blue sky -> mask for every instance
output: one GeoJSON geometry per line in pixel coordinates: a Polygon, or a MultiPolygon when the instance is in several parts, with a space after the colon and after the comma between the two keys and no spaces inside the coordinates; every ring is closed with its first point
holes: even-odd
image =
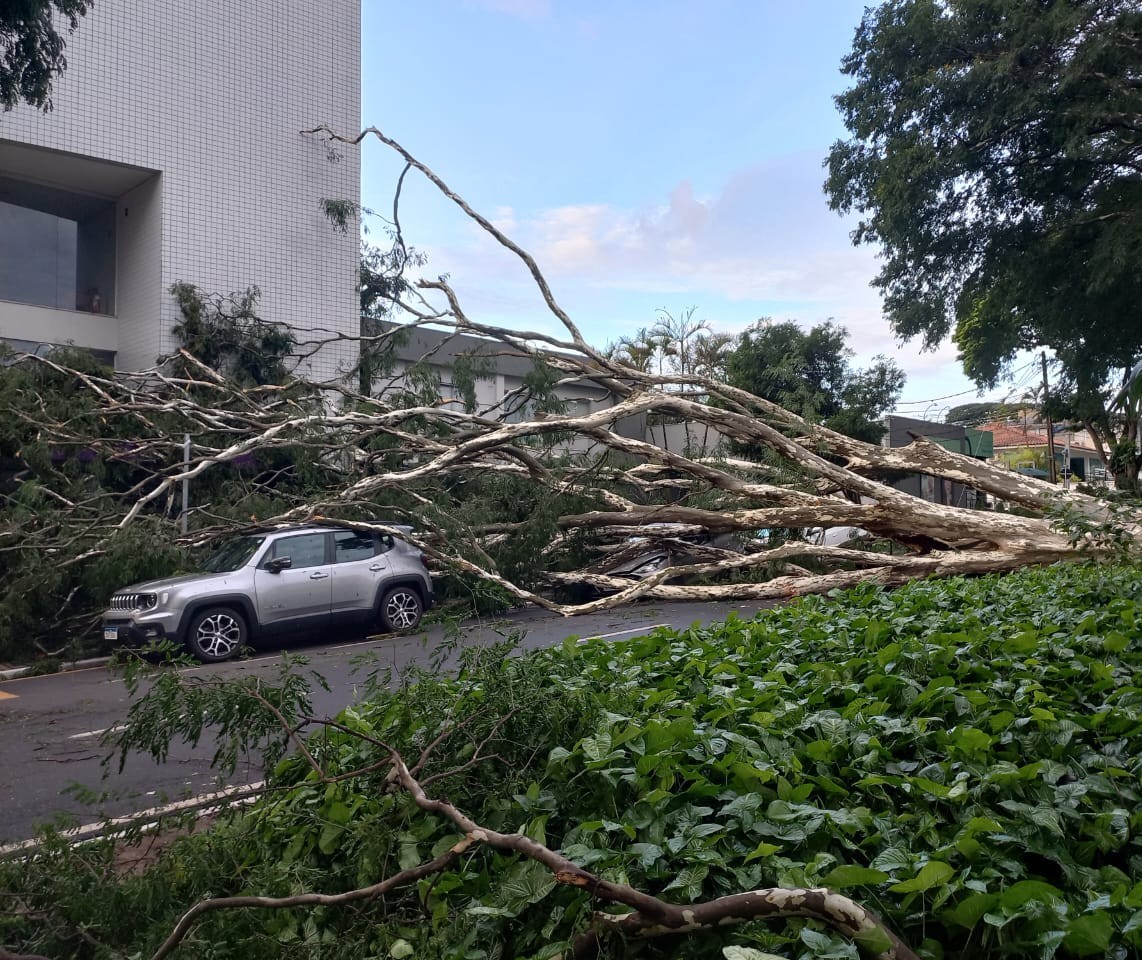
{"type": "MultiPolygon", "coordinates": [[[[829,210],[821,188],[826,151],[845,131],[831,99],[845,84],[839,69],[863,10],[863,0],[686,0],[419,0],[410,4],[363,0],[363,125],[375,125],[397,140],[536,257],[558,299],[592,342],[602,345],[653,323],[658,307],[676,314],[692,306],[715,329],[737,332],[765,315],[811,325],[831,318],[847,327],[859,361],[883,352],[909,373],[900,412],[937,419],[948,406],[977,399],[950,347],[922,354],[917,343],[898,345],[881,315],[879,296],[867,285],[876,272],[875,250],[851,246],[848,223],[829,210]]],[[[409,177],[402,196],[401,219],[407,239],[429,256],[426,274],[447,273],[472,317],[518,329],[556,330],[524,268],[419,178],[409,177]]],[[[362,155],[362,203],[387,212],[401,163],[375,141],[367,141],[362,155]]]]}

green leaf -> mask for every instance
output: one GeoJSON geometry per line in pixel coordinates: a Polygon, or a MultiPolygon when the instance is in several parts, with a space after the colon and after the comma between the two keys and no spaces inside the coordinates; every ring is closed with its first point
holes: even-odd
{"type": "Polygon", "coordinates": [[[1065,898],[1061,890],[1046,882],[1034,880],[1027,880],[1015,883],[1002,892],[1000,896],[1000,902],[1003,908],[1008,911],[1017,911],[1029,902],[1035,901],[1050,904],[1063,902],[1065,898]]]}
{"type": "Polygon", "coordinates": [[[403,939],[399,939],[394,942],[389,951],[389,956],[395,960],[403,960],[414,955],[415,951],[414,947],[407,941],[403,939]]]}
{"type": "Polygon", "coordinates": [[[421,860],[416,843],[405,842],[399,845],[398,864],[402,870],[410,869],[420,863],[421,860]]]}
{"type": "Polygon", "coordinates": [[[955,870],[947,864],[939,861],[931,861],[923,866],[912,879],[892,885],[889,889],[897,893],[909,893],[926,891],[945,883],[955,875],[955,870]]]}
{"type": "Polygon", "coordinates": [[[744,862],[749,863],[754,860],[770,856],[778,852],[782,849],[779,845],[771,844],[773,843],[762,842],[745,858],[744,862]]]}
{"type": "Polygon", "coordinates": [[[800,932],[800,940],[813,951],[813,957],[819,960],[857,960],[857,950],[853,945],[840,939],[805,926],[800,932]]]}
{"type": "Polygon", "coordinates": [[[695,864],[683,868],[671,883],[666,886],[664,890],[681,890],[684,898],[691,901],[698,899],[702,892],[702,885],[709,872],[709,867],[705,864],[695,864]]]}
{"type": "Polygon", "coordinates": [[[339,846],[345,828],[337,824],[326,824],[323,828],[319,836],[318,843],[318,848],[322,854],[331,855],[339,846]]]}
{"type": "Polygon", "coordinates": [[[890,879],[890,874],[881,871],[857,865],[843,865],[835,868],[821,879],[821,883],[828,888],[838,890],[853,886],[878,884],[890,879]]]}
{"type": "Polygon", "coordinates": [[[976,893],[967,897],[944,915],[952,922],[967,929],[972,929],[978,924],[985,914],[993,910],[999,902],[999,895],[991,893],[976,893]]]}
{"type": "Polygon", "coordinates": [[[525,907],[538,902],[548,895],[558,882],[548,869],[535,861],[527,860],[517,865],[506,878],[500,881],[497,893],[501,906],[514,914],[521,912],[525,907]]]}
{"type": "Polygon", "coordinates": [[[913,862],[913,856],[906,849],[896,846],[890,846],[881,851],[870,863],[871,868],[889,871],[894,871],[911,869],[913,862]]]}
{"type": "Polygon", "coordinates": [[[1110,942],[1114,932],[1114,925],[1110,916],[1104,912],[1081,915],[1070,922],[1067,928],[1063,944],[1066,949],[1079,956],[1091,956],[1104,953],[1110,942]]]}
{"type": "Polygon", "coordinates": [[[887,954],[891,949],[893,945],[892,939],[885,930],[879,927],[873,927],[854,934],[853,939],[865,955],[872,956],[879,956],[887,954]]]}
{"type": "Polygon", "coordinates": [[[663,849],[656,844],[640,842],[632,844],[629,848],[629,852],[635,856],[643,869],[648,869],[659,859],[664,855],[663,849]]]}

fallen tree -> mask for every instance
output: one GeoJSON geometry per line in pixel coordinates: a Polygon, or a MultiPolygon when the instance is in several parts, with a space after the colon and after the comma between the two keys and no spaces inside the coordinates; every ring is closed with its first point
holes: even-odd
{"type": "MultiPolygon", "coordinates": [[[[477,822],[447,800],[430,797],[417,774],[427,763],[435,747],[457,730],[455,726],[444,728],[424,750],[412,770],[395,747],[334,721],[305,716],[294,720],[294,727],[336,727],[380,750],[385,758],[359,769],[331,776],[294,735],[299,751],[311,767],[315,784],[331,784],[388,769],[382,790],[406,792],[421,812],[450,822],[462,836],[437,857],[405,868],[377,882],[335,894],[309,892],[280,897],[241,895],[203,899],[186,911],[150,960],[162,960],[173,953],[204,915],[219,910],[250,909],[280,910],[295,907],[337,907],[374,899],[453,869],[473,849],[483,846],[537,863],[550,872],[556,883],[585,890],[599,905],[619,905],[629,909],[618,914],[596,909],[590,922],[573,938],[566,952],[553,955],[553,960],[594,960],[609,938],[644,939],[708,932],[758,920],[814,919],[858,946],[863,954],[876,960],[919,960],[917,956],[877,915],[842,894],[823,888],[805,889],[763,888],[690,904],[673,903],[648,894],[625,883],[610,881],[585,869],[556,850],[519,832],[503,832],[477,822]]],[[[480,753],[487,743],[476,744],[471,761],[431,778],[436,781],[472,768],[488,759],[480,753]]]]}
{"type": "MultiPolygon", "coordinates": [[[[407,370],[373,393],[295,377],[282,384],[234,382],[184,349],[174,360],[145,373],[111,374],[48,357],[22,356],[14,364],[29,374],[18,404],[9,399],[3,412],[24,439],[6,494],[10,504],[30,491],[55,508],[55,521],[8,522],[0,537],[9,583],[22,555],[50,556],[55,569],[70,569],[103,556],[142,522],[171,524],[184,480],[198,484],[254,461],[256,468],[241,476],[239,502],[261,505],[218,512],[200,502],[184,544],[199,544],[236,529],[322,520],[387,531],[394,520],[415,522],[417,544],[443,568],[493,584],[509,597],[569,616],[639,599],[724,599],[818,593],[864,580],[890,585],[925,576],[992,572],[1098,554],[1137,537],[1140,514],[951,452],[918,436],[908,447],[879,448],[812,423],[772,403],[706,377],[637,370],[591,346],[558,302],[534,259],[464,201],[433,171],[375,128],[347,138],[321,127],[306,134],[355,144],[372,135],[397,152],[524,265],[565,334],[509,330],[469,318],[450,284],[440,278],[400,287],[409,324],[361,338],[374,359],[418,325],[481,337],[483,358],[525,358],[544,374],[487,409],[409,388],[407,370]],[[1014,512],[937,505],[896,490],[887,479],[914,472],[964,485],[1014,512]],[[624,426],[658,418],[712,431],[724,440],[721,453],[667,450],[624,426]],[[678,561],[637,579],[615,573],[617,559],[659,546],[668,549],[717,534],[734,534],[736,544],[694,544],[678,561]],[[481,498],[460,489],[497,479],[513,485],[510,499],[527,507],[515,521],[470,509],[481,498]],[[540,501],[555,511],[543,543],[513,567],[502,560],[540,501]],[[876,538],[873,550],[757,533],[855,527],[876,538]],[[123,469],[116,488],[87,484],[81,467],[50,463],[59,450],[123,469]],[[563,414],[559,398],[603,387],[613,402],[578,416],[563,414]],[[28,463],[32,448],[52,453],[38,471],[28,463]],[[62,383],[72,398],[63,408],[50,393],[62,383]],[[305,484],[280,482],[305,471],[305,484]]],[[[330,341],[321,331],[299,332],[297,350],[305,356],[330,341]]]]}

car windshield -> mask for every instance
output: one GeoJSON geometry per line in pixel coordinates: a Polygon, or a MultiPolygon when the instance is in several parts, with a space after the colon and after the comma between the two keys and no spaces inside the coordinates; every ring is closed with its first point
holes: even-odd
{"type": "Polygon", "coordinates": [[[264,541],[264,536],[251,536],[236,539],[226,542],[214,550],[201,564],[201,569],[205,572],[211,573],[232,572],[245,565],[264,541]]]}

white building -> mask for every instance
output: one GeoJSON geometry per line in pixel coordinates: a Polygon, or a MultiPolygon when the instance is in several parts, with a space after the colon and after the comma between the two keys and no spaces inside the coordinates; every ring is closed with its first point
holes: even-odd
{"type": "MultiPolygon", "coordinates": [[[[535,375],[535,360],[501,342],[479,336],[383,321],[380,329],[395,334],[390,342],[392,368],[372,385],[371,392],[384,398],[391,391],[415,390],[418,379],[413,373],[416,368],[431,381],[441,399],[457,410],[464,410],[464,396],[456,372],[461,357],[474,374],[474,413],[515,422],[533,417],[536,412],[527,387],[528,377],[535,375]]],[[[713,456],[727,454],[730,440],[711,426],[639,413],[616,421],[612,428],[617,434],[689,456],[713,456]]],[[[583,416],[613,407],[617,399],[604,384],[587,377],[557,385],[552,392],[561,402],[563,416],[583,416]]],[[[559,443],[561,452],[579,454],[602,451],[595,442],[581,435],[559,443]]]]}
{"type": "MultiPolygon", "coordinates": [[[[22,349],[71,342],[113,359],[118,369],[143,369],[177,346],[170,330],[180,318],[168,288],[180,280],[223,295],[255,285],[262,290],[261,317],[291,325],[304,342],[311,328],[357,333],[358,231],[336,232],[322,211],[322,199],[359,200],[359,157],[357,149],[334,150],[299,131],[323,124],[351,133],[360,126],[360,0],[97,0],[67,40],[67,71],[55,80],[50,114],[23,105],[0,115],[0,336],[22,349]]],[[[323,380],[349,368],[357,357],[355,344],[324,347],[299,372],[323,380]]]]}

